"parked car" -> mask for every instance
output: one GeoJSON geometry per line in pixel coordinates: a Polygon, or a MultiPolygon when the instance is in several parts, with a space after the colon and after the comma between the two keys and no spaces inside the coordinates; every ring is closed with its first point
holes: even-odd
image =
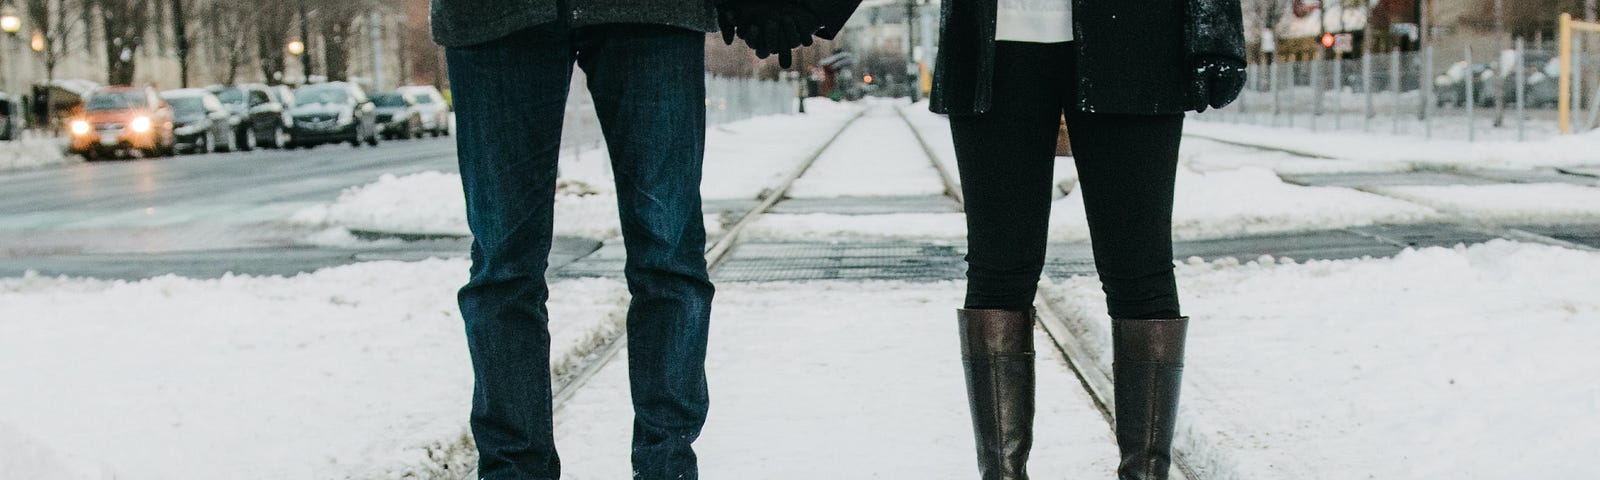
{"type": "MultiPolygon", "coordinates": [[[[1560,58],[1548,52],[1526,52],[1523,62],[1525,87],[1524,102],[1526,106],[1536,108],[1557,106],[1559,91],[1560,58]]],[[[1503,90],[1508,106],[1516,100],[1516,79],[1513,72],[1506,75],[1503,81],[1503,90]]],[[[1514,60],[1513,53],[1510,60],[1514,60]]]]}
{"type": "Polygon", "coordinates": [[[413,96],[397,92],[386,92],[372,95],[372,99],[376,108],[376,120],[383,139],[408,139],[421,137],[423,133],[423,127],[421,111],[417,102],[413,96]]]}
{"type": "Polygon", "coordinates": [[[290,128],[285,121],[286,106],[275,99],[271,92],[271,88],[263,84],[243,84],[235,86],[217,86],[207,87],[226,105],[237,115],[237,122],[234,126],[237,143],[241,150],[250,150],[259,145],[268,147],[281,148],[289,143],[290,128]]]}
{"type": "Polygon", "coordinates": [[[1473,82],[1472,100],[1477,105],[1492,105],[1494,93],[1488,89],[1496,75],[1488,64],[1474,63],[1469,67],[1465,60],[1454,64],[1434,80],[1434,88],[1437,105],[1442,107],[1446,106],[1465,107],[1467,100],[1467,80],[1473,82]]]}
{"type": "Polygon", "coordinates": [[[347,142],[358,148],[363,141],[374,147],[379,144],[379,134],[376,122],[376,107],[359,86],[346,82],[330,82],[300,87],[293,92],[296,102],[291,111],[293,122],[292,140],[294,145],[308,148],[323,143],[347,142]]]}
{"type": "Polygon", "coordinates": [[[186,153],[208,153],[214,151],[233,151],[236,147],[236,138],[230,122],[234,115],[215,95],[204,89],[191,88],[162,91],[161,95],[168,103],[173,113],[175,143],[177,150],[186,153]]]}
{"type": "Polygon", "coordinates": [[[129,152],[138,152],[147,157],[167,156],[173,153],[175,141],[172,111],[153,88],[145,87],[102,87],[91,91],[84,105],[82,114],[68,122],[71,139],[69,151],[90,158],[118,155],[129,152]]]}
{"type": "Polygon", "coordinates": [[[404,86],[399,88],[398,92],[410,95],[415,99],[420,109],[423,129],[436,137],[450,134],[451,124],[451,108],[439,90],[432,86],[404,86]]]}

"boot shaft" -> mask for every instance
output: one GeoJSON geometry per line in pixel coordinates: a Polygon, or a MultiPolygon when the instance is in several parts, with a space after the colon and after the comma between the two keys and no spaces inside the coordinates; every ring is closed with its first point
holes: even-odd
{"type": "Polygon", "coordinates": [[[1182,374],[1187,318],[1156,320],[1113,320],[1115,423],[1115,431],[1122,457],[1118,470],[1118,480],[1165,480],[1168,476],[1182,374]]]}
{"type": "Polygon", "coordinates": [[[960,328],[964,369],[975,437],[979,471],[981,480],[1027,480],[1026,465],[1032,444],[1032,425],[1035,412],[1035,374],[1032,311],[960,310],[958,314],[960,328]]]}

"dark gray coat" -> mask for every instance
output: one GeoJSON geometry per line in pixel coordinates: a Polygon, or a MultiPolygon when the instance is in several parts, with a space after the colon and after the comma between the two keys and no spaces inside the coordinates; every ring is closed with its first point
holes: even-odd
{"type": "MultiPolygon", "coordinates": [[[[1156,115],[1182,113],[1195,105],[1188,86],[1195,58],[1208,55],[1233,59],[1243,65],[1245,53],[1240,0],[1072,0],[1078,77],[1076,108],[1086,112],[1156,115]]],[[[985,113],[991,107],[995,46],[996,0],[943,0],[941,20],[941,37],[930,103],[932,111],[956,115],[985,113]]]]}
{"type": "Polygon", "coordinates": [[[533,26],[554,22],[564,14],[574,27],[618,23],[637,23],[673,26],[704,32],[717,31],[717,25],[713,0],[431,0],[431,26],[435,42],[445,46],[465,46],[486,42],[533,26]],[[560,6],[566,6],[566,12],[559,12],[560,6]]]}

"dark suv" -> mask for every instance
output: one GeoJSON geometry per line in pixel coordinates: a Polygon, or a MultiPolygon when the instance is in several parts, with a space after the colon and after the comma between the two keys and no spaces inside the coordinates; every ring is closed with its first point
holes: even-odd
{"type": "Polygon", "coordinates": [[[329,82],[300,87],[293,92],[296,103],[291,112],[293,119],[293,145],[309,147],[324,143],[347,142],[358,148],[363,141],[372,146],[378,145],[379,137],[374,104],[359,86],[345,82],[329,82]]]}
{"type": "Polygon", "coordinates": [[[270,87],[263,84],[243,84],[235,86],[217,86],[207,87],[236,115],[235,134],[235,143],[242,150],[249,150],[259,145],[277,148],[285,147],[289,142],[289,127],[286,114],[287,106],[277,100],[270,87]]]}

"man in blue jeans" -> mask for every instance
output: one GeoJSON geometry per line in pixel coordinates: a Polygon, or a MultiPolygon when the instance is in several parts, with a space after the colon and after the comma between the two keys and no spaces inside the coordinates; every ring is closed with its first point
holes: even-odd
{"type": "Polygon", "coordinates": [[[475,374],[471,427],[480,454],[479,469],[481,479],[557,479],[561,468],[553,441],[546,272],[552,240],[553,208],[561,128],[573,64],[583,69],[611,156],[627,258],[625,272],[632,298],[627,320],[630,387],[635,410],[632,458],[635,479],[696,479],[698,474],[692,445],[703,426],[709,405],[704,364],[713,287],[708,278],[700,193],[704,131],[704,35],[722,24],[736,29],[763,56],[807,43],[813,32],[829,37],[848,17],[855,3],[822,19],[797,0],[731,0],[719,18],[711,0],[433,0],[431,21],[436,41],[445,46],[457,121],[459,162],[467,201],[467,218],[473,234],[471,278],[458,294],[475,374]]]}

